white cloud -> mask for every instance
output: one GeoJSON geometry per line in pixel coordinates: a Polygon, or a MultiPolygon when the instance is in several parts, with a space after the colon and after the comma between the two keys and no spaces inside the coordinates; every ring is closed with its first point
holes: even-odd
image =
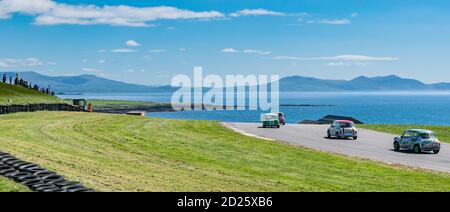
{"type": "Polygon", "coordinates": [[[340,56],[328,57],[324,57],[320,59],[327,60],[333,60],[350,61],[392,61],[399,60],[399,58],[389,57],[378,57],[359,55],[338,55],[340,56]]]}
{"type": "Polygon", "coordinates": [[[39,25],[59,25],[63,24],[74,25],[106,25],[119,26],[142,27],[146,27],[155,26],[148,22],[158,20],[198,19],[212,19],[225,17],[225,15],[216,11],[202,11],[198,12],[194,11],[165,6],[151,7],[135,7],[124,5],[106,6],[98,6],[94,5],[58,3],[52,0],[2,0],[0,3],[0,18],[4,19],[11,18],[11,15],[17,13],[34,17],[34,24],[39,25]]]}
{"type": "Polygon", "coordinates": [[[173,31],[177,29],[176,27],[170,26],[165,29],[173,31]]]}
{"type": "Polygon", "coordinates": [[[56,62],[48,61],[47,64],[50,65],[56,65],[57,63],[56,62]]]}
{"type": "Polygon", "coordinates": [[[93,68],[82,68],[82,71],[92,73],[100,73],[101,71],[97,69],[93,68]]]}
{"type": "Polygon", "coordinates": [[[110,75],[103,72],[102,71],[95,68],[82,68],[82,71],[86,72],[90,74],[92,74],[99,77],[106,77],[110,76],[110,75]]]}
{"type": "Polygon", "coordinates": [[[260,8],[258,9],[245,9],[237,11],[233,13],[231,13],[228,15],[232,17],[247,16],[285,16],[288,14],[281,12],[277,12],[265,9],[260,8]]]}
{"type": "Polygon", "coordinates": [[[11,18],[11,15],[15,13],[20,13],[30,15],[37,15],[49,12],[50,9],[56,6],[56,3],[50,0],[4,0],[0,1],[0,18],[7,19],[7,18],[11,18]]]}
{"type": "Polygon", "coordinates": [[[331,62],[326,65],[328,66],[336,67],[351,66],[358,66],[363,67],[368,65],[368,63],[364,62],[331,62]]]}
{"type": "Polygon", "coordinates": [[[98,50],[98,53],[105,53],[107,51],[105,49],[102,49],[98,50]]]}
{"type": "Polygon", "coordinates": [[[153,49],[148,51],[150,53],[163,53],[167,51],[166,49],[153,49]]]}
{"type": "Polygon", "coordinates": [[[351,16],[353,18],[359,17],[359,13],[352,13],[351,16]]]}
{"type": "Polygon", "coordinates": [[[136,52],[135,50],[123,48],[118,48],[120,49],[115,49],[111,50],[111,52],[116,53],[131,53],[136,52]]]}
{"type": "Polygon", "coordinates": [[[0,67],[4,68],[17,67],[24,67],[39,66],[44,64],[43,62],[36,58],[30,57],[31,58],[20,59],[12,58],[0,59],[0,67]]]}
{"type": "Polygon", "coordinates": [[[268,55],[272,53],[270,51],[258,50],[250,49],[246,49],[242,52],[247,53],[249,53],[261,55],[268,55]]]}
{"type": "Polygon", "coordinates": [[[235,53],[239,52],[239,51],[233,48],[225,48],[221,50],[223,53],[235,53]]]}
{"type": "Polygon", "coordinates": [[[108,74],[101,72],[99,73],[95,73],[96,76],[101,77],[108,77],[111,75],[109,74],[108,74]]]}
{"type": "Polygon", "coordinates": [[[188,50],[185,48],[180,48],[179,51],[182,52],[186,52],[188,50]]]}
{"type": "Polygon", "coordinates": [[[336,61],[394,61],[399,60],[399,58],[391,57],[378,57],[359,55],[337,55],[339,56],[325,57],[305,57],[285,56],[278,56],[274,57],[274,59],[281,60],[315,60],[336,61]]]}
{"type": "Polygon", "coordinates": [[[83,63],[87,63],[89,61],[86,59],[82,59],[81,62],[83,63]]]}
{"type": "Polygon", "coordinates": [[[247,49],[241,50],[243,51],[233,48],[225,48],[221,50],[221,52],[226,53],[242,53],[249,54],[264,55],[268,55],[272,53],[270,51],[262,50],[251,49],[247,49]]]}
{"type": "Polygon", "coordinates": [[[107,61],[105,59],[101,59],[97,61],[98,63],[103,64],[107,61]]]}
{"type": "Polygon", "coordinates": [[[143,73],[146,71],[143,69],[136,70],[134,69],[129,69],[127,70],[126,71],[126,72],[131,73],[135,73],[138,72],[143,73]]]}
{"type": "Polygon", "coordinates": [[[297,21],[302,22],[309,24],[316,24],[333,25],[347,25],[352,23],[353,22],[349,19],[343,18],[345,19],[329,19],[311,20],[306,20],[302,18],[297,19],[299,20],[297,21]]]}
{"type": "Polygon", "coordinates": [[[126,40],[126,45],[130,47],[136,47],[141,45],[141,44],[133,40],[128,40],[127,42],[126,40]]]}
{"type": "Polygon", "coordinates": [[[337,25],[346,25],[351,24],[351,20],[347,19],[322,19],[316,22],[320,24],[337,25]]]}

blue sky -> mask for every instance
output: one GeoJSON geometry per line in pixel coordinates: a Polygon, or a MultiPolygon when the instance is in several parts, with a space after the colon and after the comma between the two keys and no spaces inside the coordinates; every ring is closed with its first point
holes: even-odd
{"type": "Polygon", "coordinates": [[[258,0],[239,1],[233,0],[158,1],[152,0],[126,1],[122,0],[98,1],[26,0],[0,0],[0,70],[17,71],[33,70],[48,75],[68,75],[93,74],[111,79],[142,84],[169,84],[172,77],[177,74],[193,74],[193,66],[203,66],[205,74],[278,74],[282,76],[298,75],[332,79],[350,79],[359,75],[376,76],[395,74],[404,77],[415,78],[425,82],[450,82],[450,21],[450,2],[438,0],[287,0],[280,1],[258,0]]]}

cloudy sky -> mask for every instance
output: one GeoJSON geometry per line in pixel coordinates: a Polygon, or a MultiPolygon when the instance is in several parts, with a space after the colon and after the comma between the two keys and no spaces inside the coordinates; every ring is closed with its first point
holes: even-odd
{"type": "Polygon", "coordinates": [[[373,76],[396,74],[403,77],[416,78],[426,82],[450,81],[450,3],[442,0],[327,0],[245,0],[197,0],[175,1],[142,0],[136,1],[114,0],[71,0],[0,0],[0,71],[35,71],[49,75],[70,75],[91,74],[112,79],[143,84],[169,84],[172,77],[177,74],[192,74],[194,66],[203,66],[205,74],[278,74],[282,76],[299,75],[333,79],[349,79],[360,75],[373,76]]]}

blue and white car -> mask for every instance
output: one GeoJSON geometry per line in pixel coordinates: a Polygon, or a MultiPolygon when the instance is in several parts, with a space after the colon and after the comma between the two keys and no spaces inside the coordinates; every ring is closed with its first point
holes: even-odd
{"type": "Polygon", "coordinates": [[[352,138],[357,141],[358,136],[358,132],[355,125],[353,121],[347,120],[335,120],[328,129],[327,132],[327,137],[330,138],[334,137],[339,138],[352,138]]]}
{"type": "Polygon", "coordinates": [[[441,146],[440,142],[437,137],[435,132],[427,130],[419,129],[409,129],[404,132],[402,136],[394,138],[394,143],[393,143],[395,151],[400,151],[401,149],[410,150],[416,153],[427,152],[431,151],[435,154],[439,153],[441,146]]]}

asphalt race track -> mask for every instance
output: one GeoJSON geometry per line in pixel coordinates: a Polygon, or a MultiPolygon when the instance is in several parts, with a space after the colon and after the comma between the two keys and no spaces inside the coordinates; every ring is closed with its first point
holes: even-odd
{"type": "Polygon", "coordinates": [[[329,152],[342,154],[394,164],[400,164],[420,168],[435,170],[439,171],[450,172],[450,144],[444,143],[441,144],[441,150],[439,154],[427,153],[416,154],[409,151],[394,152],[393,147],[393,141],[394,135],[362,129],[358,129],[358,140],[348,139],[330,139],[326,138],[326,132],[329,125],[304,125],[292,124],[284,126],[280,128],[262,128],[260,123],[224,123],[228,126],[243,133],[276,140],[292,144],[329,152]]]}

